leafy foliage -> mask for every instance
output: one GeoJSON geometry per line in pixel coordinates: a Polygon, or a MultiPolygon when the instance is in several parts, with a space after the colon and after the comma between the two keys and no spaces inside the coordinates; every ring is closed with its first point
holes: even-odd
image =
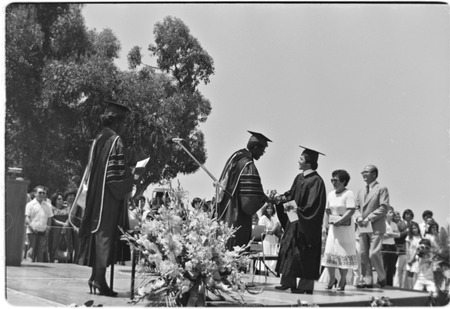
{"type": "Polygon", "coordinates": [[[131,247],[139,253],[138,275],[143,279],[137,287],[137,293],[132,302],[136,302],[146,299],[153,303],[162,304],[165,299],[167,306],[183,305],[191,307],[205,305],[204,299],[206,290],[219,296],[227,295],[236,301],[240,301],[234,294],[241,295],[247,290],[242,270],[247,269],[251,259],[246,250],[246,246],[234,247],[232,251],[227,250],[227,242],[230,237],[234,237],[237,228],[229,227],[226,222],[216,220],[211,213],[198,209],[188,210],[180,197],[185,195],[181,187],[169,191],[170,201],[151,214],[152,219],[140,218],[139,223],[133,235],[123,231],[122,239],[127,240],[131,247]]]}
{"type": "Polygon", "coordinates": [[[201,46],[198,40],[190,34],[189,28],[179,19],[175,17],[167,16],[163,22],[159,22],[155,25],[154,32],[156,45],[150,44],[149,49],[158,59],[157,63],[160,69],[167,72],[171,72],[178,82],[181,87],[187,89],[194,89],[202,80],[205,84],[209,83],[209,76],[214,73],[213,59],[209,55],[201,46]]]}
{"type": "MultiPolygon", "coordinates": [[[[173,178],[179,173],[192,173],[199,168],[182,150],[166,143],[167,135],[177,136],[190,140],[188,147],[201,163],[205,162],[204,136],[198,127],[200,123],[206,121],[212,106],[193,85],[197,85],[199,80],[208,80],[207,72],[213,73],[212,58],[208,70],[204,68],[201,75],[193,69],[188,88],[179,83],[180,75],[170,75],[147,67],[137,70],[141,60],[139,47],[134,48],[131,54],[135,65],[133,71],[120,71],[114,63],[120,52],[120,43],[110,28],[99,31],[86,29],[82,13],[83,4],[10,4],[6,10],[6,141],[5,154],[7,166],[19,166],[23,168],[24,177],[30,180],[30,188],[40,184],[48,186],[50,191],[61,190],[78,185],[85,166],[91,141],[100,129],[99,116],[103,112],[105,98],[128,104],[133,111],[127,121],[124,139],[130,166],[147,156],[151,160],[139,181],[137,195],[150,184],[165,178],[173,178]]],[[[189,58],[178,58],[179,63],[172,62],[175,67],[184,67],[183,61],[193,61],[189,58]]],[[[197,43],[195,52],[201,52],[201,46],[197,43]]],[[[184,74],[182,83],[190,79],[184,74]]]]}

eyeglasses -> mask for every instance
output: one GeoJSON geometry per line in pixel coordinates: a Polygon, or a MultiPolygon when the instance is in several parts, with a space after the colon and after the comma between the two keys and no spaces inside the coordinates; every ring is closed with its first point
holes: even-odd
{"type": "Polygon", "coordinates": [[[340,182],[340,180],[338,179],[332,178],[331,181],[333,183],[340,182]]]}
{"type": "Polygon", "coordinates": [[[44,192],[40,191],[41,192],[37,192],[37,194],[41,195],[45,195],[48,193],[44,192]]]}
{"type": "Polygon", "coordinates": [[[361,173],[362,175],[367,174],[373,173],[375,171],[362,171],[361,173]]]}

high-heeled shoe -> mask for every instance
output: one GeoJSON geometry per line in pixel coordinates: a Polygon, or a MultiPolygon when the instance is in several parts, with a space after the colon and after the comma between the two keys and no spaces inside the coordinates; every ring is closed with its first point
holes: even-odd
{"type": "Polygon", "coordinates": [[[345,281],[343,285],[344,286],[339,286],[338,289],[338,291],[345,291],[346,281],[345,281]]]}
{"type": "Polygon", "coordinates": [[[93,285],[93,280],[91,279],[89,279],[88,282],[90,293],[91,295],[92,293],[93,287],[94,289],[94,295],[95,293],[95,287],[93,285]]]}
{"type": "Polygon", "coordinates": [[[115,297],[119,294],[108,287],[106,283],[102,284],[99,283],[95,281],[93,281],[92,284],[92,286],[94,290],[94,294],[96,294],[96,290],[97,288],[99,292],[98,295],[108,296],[113,297],[115,297]]]}
{"type": "Polygon", "coordinates": [[[338,281],[339,280],[335,279],[334,283],[330,284],[332,285],[327,285],[325,288],[325,289],[330,290],[334,287],[332,286],[336,287],[338,282],[338,281]]]}

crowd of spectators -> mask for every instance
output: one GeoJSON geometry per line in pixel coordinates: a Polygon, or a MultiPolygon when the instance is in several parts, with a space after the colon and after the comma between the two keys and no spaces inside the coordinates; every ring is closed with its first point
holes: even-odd
{"type": "MultiPolygon", "coordinates": [[[[400,210],[389,204],[384,215],[385,231],[382,236],[381,255],[385,278],[383,285],[407,289],[424,290],[434,293],[438,290],[433,276],[433,255],[440,251],[448,252],[448,245],[441,244],[440,233],[450,234],[450,217],[446,219],[446,226],[441,228],[434,218],[432,210],[427,209],[422,212],[420,222],[416,221],[414,212],[410,209],[400,210]]],[[[361,255],[360,240],[357,225],[357,217],[360,213],[358,208],[352,215],[352,224],[345,228],[341,226],[340,230],[349,229],[351,234],[344,237],[335,235],[338,231],[337,227],[332,228],[330,221],[331,210],[324,214],[322,244],[322,275],[318,281],[327,284],[325,289],[331,289],[339,283],[342,277],[347,277],[344,281],[351,282],[354,286],[361,287],[362,276],[361,269],[361,255]],[[343,238],[350,244],[345,245],[356,249],[356,256],[352,255],[353,250],[341,246],[343,238]],[[347,273],[345,269],[352,269],[347,273]],[[339,273],[334,272],[339,269],[339,273]]],[[[275,227],[280,225],[277,216],[267,209],[273,208],[267,203],[253,218],[253,226],[260,225],[265,225],[269,241],[264,248],[266,255],[278,255],[281,235],[274,236],[275,227]],[[266,217],[262,219],[264,213],[266,217]]],[[[336,179],[337,173],[333,173],[332,180],[336,179]]],[[[375,271],[375,267],[371,267],[371,272],[375,271]]],[[[349,208],[355,208],[354,203],[349,208]]],[[[343,210],[341,217],[346,212],[343,210]]],[[[344,186],[349,182],[343,182],[344,186]]]]}
{"type": "MultiPolygon", "coordinates": [[[[386,279],[385,285],[408,289],[435,291],[435,287],[429,253],[439,250],[439,237],[440,227],[434,218],[431,210],[423,210],[421,223],[415,221],[415,215],[411,209],[405,209],[402,213],[389,204],[385,217],[386,231],[383,236],[381,253],[386,279]]],[[[76,195],[76,190],[70,190],[63,193],[58,191],[50,195],[47,187],[40,185],[27,195],[28,200],[25,212],[26,234],[24,257],[32,262],[69,263],[75,262],[79,244],[78,235],[78,228],[69,222],[69,214],[76,195]]],[[[274,256],[278,255],[280,240],[283,232],[274,205],[266,203],[253,218],[253,226],[262,225],[266,227],[263,249],[267,255],[274,256]]],[[[168,192],[157,192],[151,201],[142,195],[134,199],[129,199],[129,212],[130,231],[134,231],[143,220],[151,220],[161,206],[169,202],[168,192]]],[[[357,233],[356,214],[352,213],[351,228],[353,236],[345,238],[354,239],[354,246],[357,256],[349,262],[351,271],[347,272],[338,266],[339,272],[335,282],[345,277],[356,286],[361,278],[361,263],[359,239],[357,233]]],[[[329,218],[330,211],[324,217],[322,248],[323,261],[327,260],[325,246],[330,229],[329,218]]],[[[208,201],[195,197],[189,206],[196,209],[201,209],[207,212],[211,210],[213,201],[208,201]]],[[[330,277],[335,278],[333,265],[322,262],[322,277],[318,280],[329,284],[330,277]]],[[[276,261],[270,261],[267,265],[271,270],[275,269],[276,261]]],[[[449,223],[444,230],[449,233],[449,223]]],[[[327,285],[327,289],[331,289],[333,285],[327,285]]],[[[267,271],[263,268],[259,271],[267,271]]],[[[349,251],[345,248],[344,253],[349,251]]]]}

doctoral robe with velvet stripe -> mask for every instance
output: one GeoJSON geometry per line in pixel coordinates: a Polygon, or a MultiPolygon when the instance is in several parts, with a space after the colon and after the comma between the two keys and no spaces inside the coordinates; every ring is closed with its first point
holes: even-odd
{"type": "Polygon", "coordinates": [[[290,190],[286,195],[289,200],[295,200],[298,208],[297,212],[299,220],[293,222],[289,222],[282,204],[276,205],[278,217],[285,231],[281,240],[276,270],[283,275],[316,280],[320,277],[322,224],[326,203],[326,194],[325,185],[318,173],[315,171],[305,176],[301,173],[297,175],[290,190]]]}
{"type": "Polygon", "coordinates": [[[81,239],[80,250],[80,254],[78,257],[78,264],[93,266],[95,265],[105,267],[109,266],[113,262],[114,247],[119,236],[118,225],[127,229],[128,220],[127,216],[125,196],[131,192],[133,179],[129,169],[125,167],[125,160],[121,138],[110,128],[103,128],[95,141],[92,159],[92,166],[86,199],[86,206],[80,227],[80,235],[81,239]]]}
{"type": "Polygon", "coordinates": [[[228,248],[231,250],[233,246],[240,246],[245,245],[251,240],[252,224],[252,216],[264,205],[266,197],[263,190],[260,177],[250,152],[246,149],[241,149],[234,153],[227,161],[219,181],[224,190],[223,195],[218,198],[218,217],[227,222],[230,226],[239,227],[233,238],[228,243],[228,248]]]}

